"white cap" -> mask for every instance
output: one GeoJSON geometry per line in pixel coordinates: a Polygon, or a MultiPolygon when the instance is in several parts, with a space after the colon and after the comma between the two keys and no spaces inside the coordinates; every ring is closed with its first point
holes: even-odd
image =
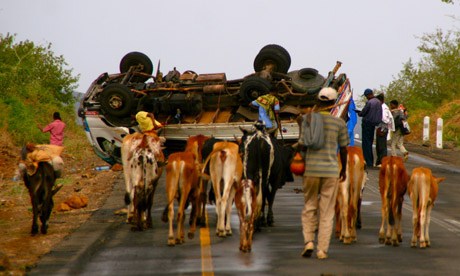
{"type": "Polygon", "coordinates": [[[337,98],[337,92],[334,88],[328,87],[326,87],[321,89],[318,95],[318,99],[321,101],[329,101],[336,100],[337,98]]]}

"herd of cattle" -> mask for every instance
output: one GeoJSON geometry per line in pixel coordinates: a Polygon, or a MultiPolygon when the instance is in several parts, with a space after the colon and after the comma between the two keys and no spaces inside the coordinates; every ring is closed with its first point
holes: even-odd
{"type": "MultiPolygon", "coordinates": [[[[213,193],[216,209],[217,219],[216,234],[221,237],[232,235],[230,220],[233,203],[235,203],[240,222],[240,242],[239,249],[244,252],[251,252],[253,232],[263,226],[272,226],[274,222],[273,205],[277,190],[287,182],[294,180],[289,166],[296,151],[293,146],[283,144],[267,132],[263,125],[256,124],[252,130],[240,129],[243,133],[241,140],[235,141],[224,141],[201,135],[189,137],[184,151],[170,154],[166,160],[162,150],[164,140],[154,133],[143,134],[139,133],[130,134],[124,138],[122,148],[122,159],[126,188],[125,201],[127,205],[127,222],[133,224],[132,229],[140,231],[152,227],[152,218],[151,211],[155,191],[164,169],[166,170],[166,193],[167,203],[161,220],[169,222],[168,245],[180,244],[184,242],[184,224],[186,208],[191,205],[188,238],[193,238],[196,230],[197,222],[201,225],[206,222],[204,208],[213,193]],[[174,214],[174,202],[178,201],[177,218],[174,214]],[[178,231],[174,234],[174,219],[178,231]],[[208,180],[213,184],[208,190],[208,180]]],[[[402,241],[401,214],[404,196],[407,191],[412,201],[413,211],[413,231],[411,246],[416,247],[418,241],[420,248],[430,246],[429,229],[430,213],[437,196],[438,184],[445,179],[433,177],[430,168],[415,168],[409,176],[401,157],[388,156],[383,159],[379,174],[379,186],[382,203],[381,207],[382,219],[379,235],[379,243],[396,246],[402,241]]],[[[350,146],[348,149],[346,181],[340,182],[336,208],[336,235],[344,244],[349,244],[357,240],[356,228],[360,228],[360,210],[362,195],[367,179],[367,171],[361,148],[350,146]]],[[[59,189],[54,189],[57,176],[56,169],[49,165],[50,160],[42,160],[38,162],[32,162],[37,167],[33,174],[21,169],[21,174],[30,195],[33,211],[32,236],[38,233],[37,217],[42,221],[41,233],[46,234],[50,215],[53,207],[53,196],[59,189]]]]}

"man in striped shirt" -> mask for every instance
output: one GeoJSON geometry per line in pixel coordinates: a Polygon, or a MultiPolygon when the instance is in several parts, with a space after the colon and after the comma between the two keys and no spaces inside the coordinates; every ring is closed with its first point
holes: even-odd
{"type": "Polygon", "coordinates": [[[324,259],[328,257],[327,253],[329,246],[332,232],[335,207],[339,179],[343,181],[346,177],[347,151],[347,147],[349,143],[348,131],[344,120],[333,116],[329,112],[335,103],[337,96],[337,91],[332,88],[328,87],[322,89],[318,95],[318,105],[323,121],[325,140],[324,146],[317,150],[307,149],[305,160],[306,168],[303,179],[304,205],[301,218],[302,224],[305,247],[301,255],[304,257],[310,257],[314,249],[315,232],[318,228],[317,245],[317,259],[324,259]],[[340,152],[340,158],[342,165],[341,170],[339,167],[337,149],[339,148],[340,152]]]}

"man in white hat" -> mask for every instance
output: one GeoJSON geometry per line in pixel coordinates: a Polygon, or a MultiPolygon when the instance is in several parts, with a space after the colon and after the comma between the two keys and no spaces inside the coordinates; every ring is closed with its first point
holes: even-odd
{"type": "Polygon", "coordinates": [[[328,257],[327,253],[329,246],[332,232],[339,178],[342,182],[346,177],[347,152],[347,148],[349,141],[348,131],[344,120],[330,115],[330,110],[334,105],[337,98],[337,91],[332,88],[328,87],[322,89],[318,95],[318,107],[323,121],[324,131],[324,144],[322,148],[318,149],[307,148],[305,160],[306,168],[303,179],[304,205],[301,218],[305,246],[301,255],[304,257],[310,257],[315,247],[315,232],[318,228],[317,241],[317,259],[324,259],[328,257]],[[337,153],[337,148],[340,148],[340,159],[343,166],[339,169],[337,153]]]}

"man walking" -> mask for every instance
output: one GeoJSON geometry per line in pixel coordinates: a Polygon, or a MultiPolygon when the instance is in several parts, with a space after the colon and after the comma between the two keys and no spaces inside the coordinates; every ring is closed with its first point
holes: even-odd
{"type": "Polygon", "coordinates": [[[379,99],[382,105],[382,122],[377,126],[376,137],[376,149],[377,157],[375,165],[377,167],[381,167],[381,162],[383,157],[387,156],[387,140],[389,131],[395,131],[393,117],[391,112],[389,108],[386,104],[384,98],[384,94],[382,93],[375,97],[379,99]]]}
{"type": "Polygon", "coordinates": [[[344,120],[330,115],[329,111],[334,105],[337,98],[337,91],[332,88],[328,87],[322,89],[318,95],[319,102],[318,105],[320,112],[323,125],[324,139],[324,145],[319,149],[307,148],[305,159],[306,168],[303,179],[304,206],[301,217],[303,235],[305,246],[301,254],[304,257],[310,257],[315,247],[315,231],[318,230],[317,239],[317,253],[316,255],[318,259],[326,259],[331,237],[335,212],[335,206],[338,188],[338,181],[346,179],[347,151],[347,146],[349,143],[348,131],[344,120]],[[340,159],[343,164],[339,172],[339,166],[337,152],[337,148],[340,148],[340,159]]]}
{"type": "Polygon", "coordinates": [[[394,119],[394,130],[391,136],[391,146],[392,156],[397,156],[396,152],[396,148],[399,148],[404,157],[404,161],[407,161],[409,154],[408,150],[404,146],[404,136],[401,130],[402,126],[402,120],[407,119],[404,110],[398,107],[400,103],[396,100],[392,100],[390,103],[390,107],[392,115],[394,119]]]}
{"type": "Polygon", "coordinates": [[[362,117],[362,148],[365,161],[368,167],[372,167],[374,163],[373,162],[374,160],[372,147],[374,139],[374,135],[376,126],[382,121],[382,106],[380,101],[376,98],[375,98],[372,90],[368,88],[365,90],[363,95],[368,99],[363,109],[359,113],[358,111],[358,116],[362,117]]]}

